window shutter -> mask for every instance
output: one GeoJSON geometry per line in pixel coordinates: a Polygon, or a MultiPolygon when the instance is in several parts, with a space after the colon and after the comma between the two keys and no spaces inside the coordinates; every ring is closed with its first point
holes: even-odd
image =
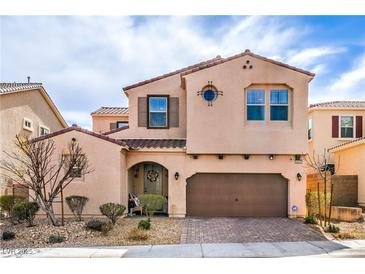
{"type": "Polygon", "coordinates": [[[339,116],[332,116],[332,138],[338,138],[339,136],[339,116]]]}
{"type": "Polygon", "coordinates": [[[110,130],[116,129],[116,123],[110,123],[110,130]]]}
{"type": "Polygon", "coordinates": [[[179,98],[177,97],[170,97],[169,100],[169,127],[179,127],[179,98]]]}
{"type": "Polygon", "coordinates": [[[138,97],[138,127],[147,127],[147,98],[145,97],[138,97]]]}
{"type": "Polygon", "coordinates": [[[361,116],[356,116],[356,138],[360,138],[363,137],[363,117],[361,116]]]}

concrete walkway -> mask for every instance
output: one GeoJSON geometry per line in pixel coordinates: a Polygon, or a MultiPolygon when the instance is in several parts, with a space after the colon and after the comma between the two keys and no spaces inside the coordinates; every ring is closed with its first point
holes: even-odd
{"type": "Polygon", "coordinates": [[[71,258],[75,257],[82,258],[182,258],[272,258],[298,256],[331,257],[356,257],[365,258],[365,240],[353,240],[349,241],[317,241],[295,242],[250,243],[233,243],[211,244],[192,244],[170,245],[151,245],[139,246],[117,247],[69,248],[52,248],[20,250],[6,250],[0,251],[0,257],[54,258],[62,257],[65,258],[71,258]]]}

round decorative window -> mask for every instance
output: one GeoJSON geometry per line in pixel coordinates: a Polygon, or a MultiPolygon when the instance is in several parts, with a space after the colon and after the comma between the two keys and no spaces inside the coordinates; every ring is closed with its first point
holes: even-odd
{"type": "Polygon", "coordinates": [[[208,85],[205,86],[201,89],[203,90],[198,91],[197,94],[198,95],[202,96],[203,99],[208,102],[208,106],[212,106],[212,102],[216,100],[218,96],[219,95],[223,95],[223,93],[222,91],[218,91],[216,87],[212,85],[212,81],[208,81],[208,85]]]}

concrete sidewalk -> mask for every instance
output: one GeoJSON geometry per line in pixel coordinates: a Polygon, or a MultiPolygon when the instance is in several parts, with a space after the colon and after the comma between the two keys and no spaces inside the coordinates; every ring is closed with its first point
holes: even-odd
{"type": "Polygon", "coordinates": [[[357,257],[365,258],[365,240],[352,240],[350,241],[314,241],[300,242],[246,243],[199,244],[163,245],[128,246],[124,247],[103,247],[81,248],[45,248],[21,250],[6,250],[0,251],[0,257],[47,258],[151,258],[273,258],[299,256],[322,257],[357,257]]]}

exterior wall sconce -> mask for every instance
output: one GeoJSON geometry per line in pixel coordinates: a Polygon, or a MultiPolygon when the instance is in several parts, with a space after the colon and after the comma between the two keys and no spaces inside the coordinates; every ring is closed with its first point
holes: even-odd
{"type": "Polygon", "coordinates": [[[193,159],[198,159],[198,155],[193,155],[193,159]]]}
{"type": "Polygon", "coordinates": [[[275,156],[276,155],[270,154],[269,157],[270,160],[274,160],[275,156]]]}
{"type": "Polygon", "coordinates": [[[174,175],[175,179],[178,180],[180,175],[179,174],[177,171],[174,175]]]}
{"type": "Polygon", "coordinates": [[[299,173],[297,173],[297,176],[296,174],[298,181],[301,181],[302,177],[303,176],[299,173]]]}
{"type": "Polygon", "coordinates": [[[244,154],[243,156],[245,160],[248,160],[250,157],[250,155],[248,154],[244,154]]]}
{"type": "Polygon", "coordinates": [[[219,160],[222,160],[224,158],[223,154],[219,154],[218,157],[219,160]]]}

